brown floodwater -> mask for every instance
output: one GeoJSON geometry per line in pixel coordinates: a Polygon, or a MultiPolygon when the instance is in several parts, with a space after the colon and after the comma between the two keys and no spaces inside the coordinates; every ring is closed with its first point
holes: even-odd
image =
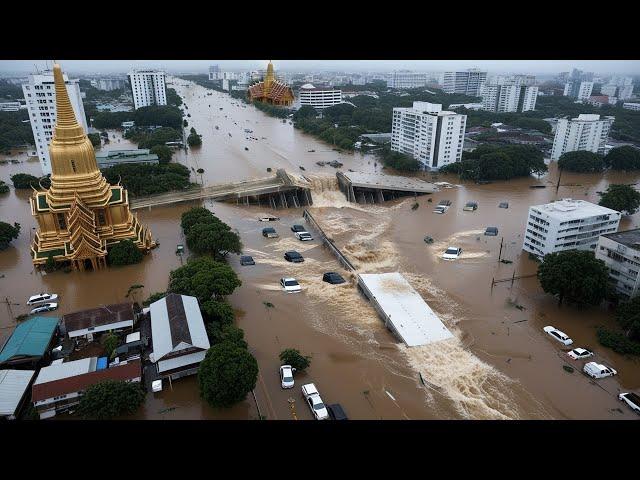
{"type": "MultiPolygon", "coordinates": [[[[244,283],[229,299],[237,312],[237,320],[261,369],[255,392],[261,415],[269,419],[311,419],[298,386],[314,381],[326,403],[341,403],[351,419],[591,419],[631,419],[635,416],[616,399],[617,392],[640,389],[640,363],[599,346],[594,332],[598,324],[616,328],[612,313],[603,308],[579,310],[569,306],[558,307],[555,300],[542,292],[535,277],[496,284],[491,290],[491,280],[535,273],[537,265],[520,250],[528,206],[568,196],[594,201],[608,183],[635,183],[639,177],[620,174],[591,175],[563,174],[558,196],[555,191],[555,163],[547,176],[485,185],[468,184],[441,174],[437,178],[459,185],[418,199],[419,208],[412,211],[413,198],[376,205],[351,205],[337,189],[334,168],[314,165],[316,161],[337,159],[356,171],[380,170],[372,156],[340,153],[282,122],[219,92],[211,92],[178,79],[172,83],[189,108],[189,124],[204,136],[202,148],[178,152],[173,158],[195,170],[203,167],[205,184],[267,176],[266,168],[282,168],[307,175],[314,185],[312,213],[361,272],[400,271],[439,315],[456,338],[428,346],[407,348],[394,338],[333,256],[318,241],[298,242],[290,230],[291,223],[304,223],[301,209],[273,210],[206,201],[202,203],[241,234],[245,253],[252,255],[257,265],[240,267],[237,256],[228,259],[244,283]],[[576,345],[594,349],[598,359],[618,370],[619,376],[594,382],[579,373],[581,363],[573,374],[563,371],[566,354],[541,331],[549,323],[570,334],[576,345]],[[292,346],[313,357],[308,372],[297,375],[295,389],[281,390],[278,375],[278,352],[292,346]],[[277,240],[261,237],[258,216],[269,213],[281,218],[272,224],[281,235],[277,240]],[[282,293],[277,282],[281,276],[296,276],[304,292],[292,295],[282,293]],[[464,255],[456,262],[441,262],[440,255],[448,245],[462,246],[464,255]],[[325,271],[340,271],[350,282],[332,286],[320,281],[325,271]],[[293,248],[305,256],[303,264],[286,263],[282,255],[293,248]],[[451,199],[454,205],[442,216],[431,212],[440,199],[451,199]],[[477,212],[462,212],[462,206],[471,199],[479,203],[477,212]],[[484,237],[485,226],[499,227],[499,237],[484,237]],[[502,257],[514,262],[508,265],[497,262],[501,237],[504,241],[502,257]],[[529,189],[529,184],[547,184],[547,189],[529,189]],[[422,241],[426,234],[436,239],[430,246],[422,241]],[[509,201],[509,209],[497,209],[500,201],[509,201]],[[420,383],[419,374],[429,383],[420,383]]],[[[10,300],[0,307],[0,336],[3,341],[15,324],[14,317],[27,312],[26,297],[43,289],[60,294],[58,315],[92,306],[123,301],[131,284],[144,284],[136,300],[166,289],[169,272],[181,264],[174,245],[185,242],[179,227],[180,214],[197,203],[155,208],[138,212],[139,218],[150,226],[160,245],[140,264],[101,271],[43,274],[32,270],[28,248],[34,225],[28,206],[29,191],[13,191],[0,197],[0,220],[22,223],[21,236],[0,254],[0,300],[10,300]]],[[[134,418],[161,419],[255,419],[259,416],[253,396],[230,409],[212,409],[199,398],[196,376],[176,381],[159,394],[148,394],[143,408],[134,418]]],[[[23,153],[12,155],[22,163],[0,165],[0,180],[18,172],[39,173],[39,162],[27,162],[23,153]]],[[[128,148],[133,145],[117,134],[104,149],[128,148]]],[[[637,226],[637,216],[622,219],[621,230],[637,226]]]]}

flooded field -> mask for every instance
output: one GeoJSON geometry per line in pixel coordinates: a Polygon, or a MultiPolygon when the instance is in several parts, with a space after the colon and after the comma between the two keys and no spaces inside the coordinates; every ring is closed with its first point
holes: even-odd
{"type": "MultiPolygon", "coordinates": [[[[261,371],[255,393],[261,414],[269,419],[311,419],[297,386],[313,380],[327,403],[341,403],[351,419],[635,419],[616,399],[618,392],[640,389],[640,363],[599,346],[594,332],[598,325],[615,326],[612,314],[604,309],[578,310],[569,306],[558,307],[556,301],[542,292],[535,277],[490,285],[497,280],[535,273],[537,265],[520,250],[528,206],[566,197],[596,201],[608,183],[635,183],[639,178],[613,174],[603,176],[563,174],[557,195],[555,163],[545,177],[482,185],[461,183],[456,177],[440,175],[436,178],[459,186],[416,199],[420,207],[412,211],[413,198],[374,205],[351,205],[337,188],[335,169],[314,163],[336,159],[355,171],[381,171],[373,157],[359,154],[341,154],[277,119],[272,118],[221,93],[207,91],[178,79],[173,84],[189,108],[189,124],[204,136],[201,149],[177,152],[174,159],[194,169],[203,168],[205,185],[268,176],[266,168],[282,168],[308,176],[313,185],[313,216],[361,272],[376,273],[400,271],[435,311],[456,338],[423,347],[405,348],[387,329],[355,285],[355,280],[319,241],[299,242],[289,228],[293,223],[306,224],[299,209],[273,211],[208,201],[203,204],[240,233],[245,253],[254,256],[256,266],[240,266],[236,255],[229,260],[244,284],[229,298],[261,371]],[[571,335],[576,345],[596,350],[596,358],[617,369],[619,376],[593,382],[577,371],[569,374],[561,367],[569,362],[560,348],[543,334],[542,327],[551,324],[571,335]],[[294,390],[281,390],[278,377],[279,351],[292,347],[312,356],[312,365],[306,374],[297,375],[294,390]],[[272,223],[281,237],[267,240],[259,232],[266,225],[256,220],[264,213],[281,217],[272,223]],[[277,283],[282,276],[295,276],[304,289],[301,294],[284,294],[277,283]],[[449,245],[463,248],[462,258],[454,262],[441,261],[441,254],[449,245]],[[322,272],[339,271],[348,281],[344,285],[322,283],[322,272]],[[283,257],[286,250],[297,250],[306,258],[303,264],[288,263],[283,257]],[[440,199],[452,200],[452,207],[443,216],[431,212],[440,199]],[[470,199],[479,203],[476,212],[462,212],[462,206],[470,199]],[[497,238],[482,235],[486,226],[499,227],[497,238]],[[506,265],[497,261],[502,240],[502,258],[514,262],[506,265]],[[529,189],[532,184],[546,184],[546,189],[529,189]],[[498,209],[501,201],[509,201],[509,209],[498,209]],[[426,234],[434,238],[432,245],[422,241],[426,234]]],[[[184,243],[179,226],[180,214],[194,204],[182,204],[137,212],[161,244],[141,264],[96,272],[43,275],[32,270],[28,248],[35,224],[28,209],[29,191],[13,191],[0,197],[0,220],[22,223],[21,236],[0,254],[1,340],[10,332],[16,315],[27,312],[26,296],[44,290],[60,294],[60,314],[97,305],[124,301],[130,284],[144,284],[137,300],[166,289],[169,272],[181,264],[174,245],[184,243]]],[[[210,409],[199,397],[196,377],[179,380],[159,394],[150,394],[136,418],[161,419],[255,419],[259,416],[253,396],[229,410],[210,409]]],[[[24,162],[0,165],[0,179],[7,181],[12,173],[40,173],[38,162],[24,162]]],[[[126,148],[132,146],[118,135],[105,149],[126,148]]],[[[622,220],[620,230],[638,226],[636,216],[622,220]]]]}

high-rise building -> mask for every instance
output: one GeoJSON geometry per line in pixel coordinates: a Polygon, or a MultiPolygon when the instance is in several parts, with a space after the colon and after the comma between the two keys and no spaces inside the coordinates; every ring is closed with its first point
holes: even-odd
{"type": "Polygon", "coordinates": [[[209,67],[209,80],[218,80],[217,75],[218,74],[220,70],[218,65],[213,65],[209,67]]]}
{"type": "Polygon", "coordinates": [[[128,74],[132,90],[134,105],[134,109],[154,105],[167,105],[165,78],[165,72],[156,70],[133,70],[128,74]]]}
{"type": "Polygon", "coordinates": [[[623,298],[628,299],[637,296],[640,292],[640,229],[621,231],[622,232],[604,234],[599,237],[595,254],[596,258],[605,262],[609,271],[609,281],[615,289],[623,298]]]}
{"type": "Polygon", "coordinates": [[[316,87],[312,84],[305,84],[300,87],[297,100],[300,107],[307,105],[321,110],[325,108],[340,104],[342,103],[342,90],[331,88],[320,88],[316,87]]]}
{"type": "Polygon", "coordinates": [[[442,105],[425,102],[413,102],[413,108],[393,108],[392,136],[391,149],[411,156],[422,163],[424,169],[437,169],[445,165],[456,162],[461,160],[467,116],[450,111],[442,111],[442,105]]]}
{"type": "Polygon", "coordinates": [[[54,133],[49,149],[52,171],[50,189],[34,191],[30,199],[31,211],[38,225],[31,247],[31,255],[34,265],[43,266],[51,257],[55,263],[66,263],[79,270],[90,268],[97,269],[105,266],[108,249],[122,240],[131,240],[141,250],[147,251],[156,245],[148,228],[140,223],[137,218],[130,210],[128,192],[123,186],[109,184],[99,170],[93,146],[82,126],[78,122],[67,89],[60,66],[55,63],[53,71],[55,90],[56,112],[54,133]]]}
{"type": "Polygon", "coordinates": [[[583,150],[604,154],[606,141],[611,127],[616,117],[611,116],[607,116],[601,119],[599,114],[580,114],[577,118],[569,119],[559,119],[556,128],[551,157],[553,160],[558,160],[562,154],[569,152],[583,150]]]}
{"type": "Polygon", "coordinates": [[[637,111],[640,111],[640,103],[625,102],[622,107],[625,109],[637,111]]]}
{"type": "MultiPolygon", "coordinates": [[[[43,174],[48,176],[52,171],[49,152],[49,146],[53,134],[56,115],[56,91],[54,83],[54,76],[52,70],[47,70],[41,73],[30,75],[28,83],[22,86],[31,125],[38,155],[43,174]]],[[[69,80],[65,74],[64,79],[68,96],[77,119],[86,133],[88,128],[79,85],[79,79],[69,80]]]]}
{"type": "Polygon", "coordinates": [[[539,258],[551,253],[568,250],[595,250],[600,235],[617,231],[621,215],[620,212],[582,200],[564,199],[542,205],[535,205],[530,207],[524,233],[523,250],[533,254],[539,258]]]}
{"type": "Polygon", "coordinates": [[[617,86],[612,84],[607,84],[609,85],[602,85],[600,91],[601,95],[612,96],[616,96],[617,90],[617,86]]]}
{"type": "Polygon", "coordinates": [[[100,78],[96,80],[96,88],[100,90],[110,91],[125,88],[126,83],[124,79],[120,78],[104,77],[105,78],[100,78]]]}
{"type": "Polygon", "coordinates": [[[632,98],[633,96],[633,91],[634,87],[632,84],[630,85],[619,86],[618,89],[617,97],[622,100],[626,100],[632,98]]]}
{"type": "Polygon", "coordinates": [[[538,90],[538,86],[528,86],[515,81],[500,83],[484,83],[481,90],[483,110],[495,112],[521,112],[535,110],[535,106],[537,98],[538,90]]]}
{"type": "Polygon", "coordinates": [[[428,79],[428,75],[425,73],[420,73],[400,71],[393,71],[387,81],[387,85],[389,88],[400,89],[405,89],[418,88],[426,86],[428,79]]]}
{"type": "Polygon", "coordinates": [[[593,82],[585,81],[570,81],[565,84],[564,95],[570,97],[575,98],[579,101],[583,101],[588,98],[592,95],[593,86],[593,82]]]}
{"type": "Polygon", "coordinates": [[[480,71],[479,69],[469,69],[465,71],[449,72],[444,72],[443,76],[442,85],[443,91],[450,94],[455,93],[463,94],[473,96],[480,96],[481,85],[486,82],[487,76],[487,72],[480,71]]]}

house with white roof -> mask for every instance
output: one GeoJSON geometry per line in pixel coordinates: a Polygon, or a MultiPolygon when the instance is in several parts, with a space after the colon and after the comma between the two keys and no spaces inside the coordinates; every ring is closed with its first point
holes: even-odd
{"type": "Polygon", "coordinates": [[[197,373],[200,363],[205,357],[206,353],[210,346],[203,319],[196,297],[172,293],[150,305],[152,347],[154,347],[148,358],[156,365],[158,375],[162,377],[168,377],[172,380],[197,373]]]}
{"type": "Polygon", "coordinates": [[[35,370],[0,370],[0,419],[14,420],[18,417],[25,400],[28,389],[35,374],[35,370]]]}

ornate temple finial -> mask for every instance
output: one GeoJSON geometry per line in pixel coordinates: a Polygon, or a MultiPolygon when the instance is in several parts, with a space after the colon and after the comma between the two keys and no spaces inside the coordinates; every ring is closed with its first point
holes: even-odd
{"type": "Polygon", "coordinates": [[[69,127],[79,127],[77,120],[70,101],[64,80],[60,64],[54,63],[53,71],[56,96],[56,127],[68,128],[69,127]]]}

